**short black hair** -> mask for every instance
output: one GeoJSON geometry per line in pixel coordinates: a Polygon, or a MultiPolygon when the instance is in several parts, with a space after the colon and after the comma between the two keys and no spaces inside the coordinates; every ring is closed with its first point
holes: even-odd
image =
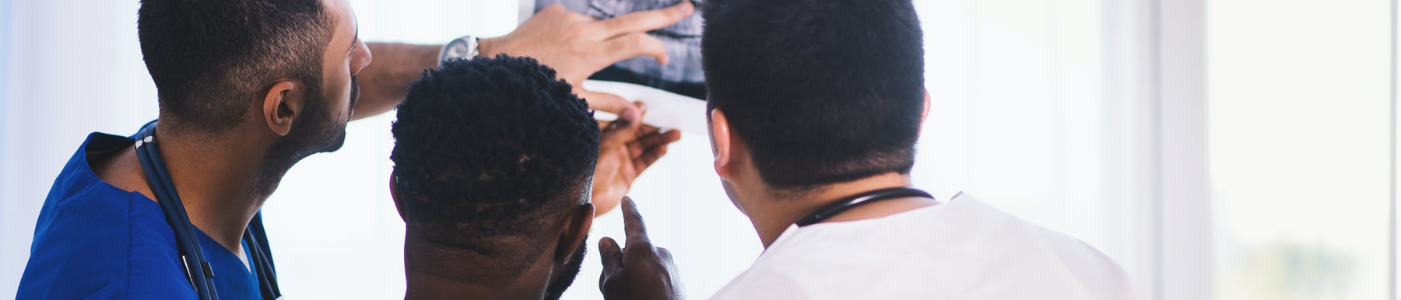
{"type": "Polygon", "coordinates": [[[706,20],[702,42],[703,65],[709,92],[708,108],[722,110],[739,138],[747,145],[763,181],[779,189],[797,189],[853,180],[890,172],[906,174],[912,169],[923,107],[923,48],[921,27],[910,0],[713,0],[701,9],[706,20]]]}
{"type": "Polygon", "coordinates": [[[333,24],[320,0],[141,0],[137,24],[141,49],[146,66],[157,88],[161,111],[176,120],[162,123],[208,132],[222,132],[236,125],[254,99],[261,99],[262,93],[278,80],[295,80],[314,87],[321,85],[323,52],[334,30],[333,24]]]}
{"type": "Polygon", "coordinates": [[[398,107],[397,119],[391,127],[396,142],[391,155],[395,170],[397,197],[403,205],[408,232],[430,241],[490,254],[501,252],[535,254],[555,236],[542,234],[565,219],[556,216],[579,206],[590,197],[591,179],[598,153],[600,129],[585,101],[577,97],[568,83],[556,78],[556,72],[533,59],[503,56],[449,61],[412,83],[405,99],[398,107]]]}

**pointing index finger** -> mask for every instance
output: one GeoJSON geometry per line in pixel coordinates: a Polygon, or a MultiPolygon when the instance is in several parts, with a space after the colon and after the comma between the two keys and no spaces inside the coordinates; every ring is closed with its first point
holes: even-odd
{"type": "Polygon", "coordinates": [[[629,197],[625,196],[622,201],[625,231],[627,236],[627,242],[631,244],[640,242],[645,243],[650,243],[642,217],[637,209],[633,200],[629,197]]]}

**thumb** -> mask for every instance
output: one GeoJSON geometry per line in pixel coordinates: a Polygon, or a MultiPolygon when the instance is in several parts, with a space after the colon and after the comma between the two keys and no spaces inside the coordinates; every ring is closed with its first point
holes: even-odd
{"type": "Polygon", "coordinates": [[[623,255],[622,250],[616,241],[609,237],[603,237],[599,242],[600,259],[603,267],[601,274],[603,278],[609,277],[623,268],[623,255]]]}

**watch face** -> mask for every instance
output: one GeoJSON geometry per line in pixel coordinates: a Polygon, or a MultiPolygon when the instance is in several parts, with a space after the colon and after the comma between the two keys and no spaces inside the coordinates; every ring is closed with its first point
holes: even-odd
{"type": "Polygon", "coordinates": [[[451,48],[454,55],[458,57],[461,57],[466,55],[468,51],[466,41],[459,40],[454,42],[451,48]]]}
{"type": "Polygon", "coordinates": [[[461,39],[451,41],[444,51],[442,59],[453,58],[465,58],[471,55],[471,49],[466,41],[461,39]]]}

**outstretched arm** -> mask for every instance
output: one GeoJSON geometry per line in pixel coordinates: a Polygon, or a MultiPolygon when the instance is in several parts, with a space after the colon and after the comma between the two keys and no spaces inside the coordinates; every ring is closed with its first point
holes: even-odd
{"type": "MultiPolygon", "coordinates": [[[[479,53],[485,57],[500,54],[532,57],[556,70],[559,77],[564,79],[574,87],[576,93],[588,101],[591,108],[621,115],[636,110],[635,106],[618,96],[582,90],[582,83],[588,76],[616,62],[638,56],[649,56],[664,64],[668,61],[662,41],[645,33],[673,24],[690,15],[694,9],[690,1],[683,1],[675,6],[656,10],[636,12],[605,20],[599,20],[569,11],[557,4],[546,7],[506,36],[480,39],[479,53]]],[[[435,67],[441,45],[418,45],[383,43],[367,43],[376,59],[356,77],[361,87],[361,97],[356,104],[353,120],[388,112],[401,101],[408,89],[409,83],[421,77],[423,69],[435,67]]]]}
{"type": "Polygon", "coordinates": [[[409,88],[409,83],[421,77],[423,70],[436,67],[438,63],[438,54],[443,45],[419,45],[388,43],[366,43],[375,59],[370,65],[363,69],[357,79],[361,89],[360,98],[356,103],[353,113],[352,119],[359,119],[380,114],[393,109],[403,99],[409,88]]]}

